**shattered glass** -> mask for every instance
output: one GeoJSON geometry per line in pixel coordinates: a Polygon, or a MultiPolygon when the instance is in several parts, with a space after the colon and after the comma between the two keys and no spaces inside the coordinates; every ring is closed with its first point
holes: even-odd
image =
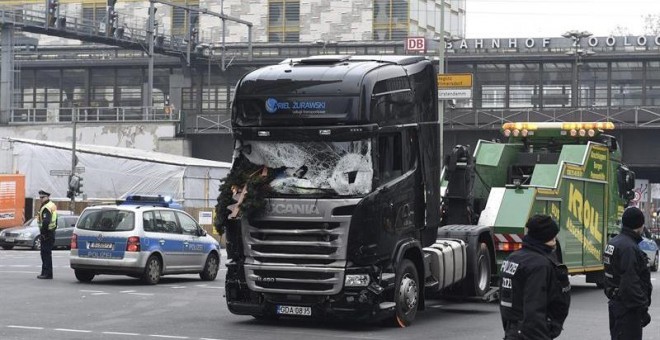
{"type": "Polygon", "coordinates": [[[276,171],[276,177],[270,184],[275,192],[283,194],[335,194],[344,196],[365,195],[372,190],[373,171],[370,140],[359,140],[343,142],[273,142],[245,141],[242,146],[250,145],[249,152],[243,152],[244,156],[253,164],[265,165],[272,170],[276,171]]]}

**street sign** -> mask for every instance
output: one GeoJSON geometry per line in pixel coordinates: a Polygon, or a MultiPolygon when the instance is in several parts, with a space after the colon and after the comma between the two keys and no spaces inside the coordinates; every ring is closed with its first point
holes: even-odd
{"type": "MultiPolygon", "coordinates": [[[[50,175],[53,176],[67,176],[71,175],[71,170],[50,170],[50,175]]],[[[84,173],[85,171],[85,167],[76,167],[75,169],[75,173],[80,174],[84,173]]]]}
{"type": "Polygon", "coordinates": [[[438,99],[442,100],[457,99],[468,99],[472,98],[472,89],[439,89],[438,92],[438,99]]]}
{"type": "Polygon", "coordinates": [[[67,176],[71,175],[71,171],[69,170],[50,170],[50,175],[53,176],[67,176]]]}
{"type": "Polygon", "coordinates": [[[473,82],[473,75],[468,73],[464,74],[439,74],[437,77],[437,83],[439,88],[472,88],[473,82]]]}
{"type": "Polygon", "coordinates": [[[409,51],[418,51],[425,52],[426,50],[426,39],[423,37],[409,37],[407,38],[406,39],[406,50],[409,51]]]}

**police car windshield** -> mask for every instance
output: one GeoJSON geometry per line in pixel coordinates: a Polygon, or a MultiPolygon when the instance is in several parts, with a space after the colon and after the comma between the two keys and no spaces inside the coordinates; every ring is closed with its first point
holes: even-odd
{"type": "Polygon", "coordinates": [[[84,211],[76,226],[78,229],[100,231],[128,231],[134,229],[134,213],[130,211],[111,209],[95,209],[93,210],[88,210],[84,211]]]}
{"type": "Polygon", "coordinates": [[[334,142],[310,142],[244,141],[244,145],[250,145],[249,151],[242,154],[253,164],[264,165],[274,171],[275,177],[269,185],[275,193],[287,195],[317,195],[362,196],[368,194],[372,188],[373,173],[371,149],[371,142],[368,138],[363,140],[334,142]]]}

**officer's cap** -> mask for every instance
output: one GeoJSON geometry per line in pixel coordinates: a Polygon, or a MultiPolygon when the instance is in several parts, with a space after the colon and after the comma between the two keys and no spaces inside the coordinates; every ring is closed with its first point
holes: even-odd
{"type": "Polygon", "coordinates": [[[45,196],[49,197],[51,195],[50,193],[43,190],[41,190],[38,192],[39,196],[45,196]]]}

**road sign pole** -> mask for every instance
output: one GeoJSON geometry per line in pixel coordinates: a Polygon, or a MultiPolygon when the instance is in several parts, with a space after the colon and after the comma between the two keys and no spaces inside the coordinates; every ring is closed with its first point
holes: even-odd
{"type": "MultiPolygon", "coordinates": [[[[72,110],[72,148],[71,171],[71,176],[75,176],[76,167],[77,163],[76,150],[76,130],[78,109],[75,105],[72,110]]],[[[71,197],[69,210],[73,211],[75,214],[75,192],[71,197]]],[[[67,187],[69,186],[67,183],[67,187]]]]}

